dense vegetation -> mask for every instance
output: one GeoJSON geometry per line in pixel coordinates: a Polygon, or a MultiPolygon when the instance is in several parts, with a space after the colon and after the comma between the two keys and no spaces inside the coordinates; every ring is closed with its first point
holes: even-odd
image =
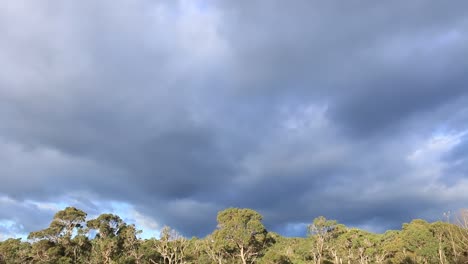
{"type": "Polygon", "coordinates": [[[260,263],[269,264],[308,263],[468,263],[468,210],[462,211],[458,224],[443,222],[429,223],[423,220],[414,220],[410,223],[404,223],[401,230],[387,232],[383,234],[376,234],[353,228],[349,228],[332,220],[321,217],[316,218],[308,227],[308,238],[289,238],[267,231],[262,223],[262,215],[250,209],[230,208],[220,212],[217,217],[218,225],[217,229],[203,239],[195,238],[187,239],[174,230],[168,227],[163,228],[160,239],[138,239],[139,232],[134,225],[126,224],[119,216],[111,214],[103,214],[95,219],[87,220],[87,214],[79,209],[69,207],[56,213],[48,228],[28,234],[28,242],[24,242],[19,239],[10,239],[0,242],[0,263],[133,263],[138,264],[149,263],[153,264],[212,263],[260,263]]]}

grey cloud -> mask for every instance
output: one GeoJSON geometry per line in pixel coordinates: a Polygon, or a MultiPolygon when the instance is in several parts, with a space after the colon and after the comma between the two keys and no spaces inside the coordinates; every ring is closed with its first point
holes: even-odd
{"type": "Polygon", "coordinates": [[[54,212],[40,207],[29,201],[23,201],[15,200],[2,196],[0,199],[0,220],[7,221],[13,223],[5,226],[0,225],[0,234],[6,234],[12,236],[23,235],[28,233],[31,231],[41,229],[48,225],[49,220],[52,219],[54,212]]]}
{"type": "Polygon", "coordinates": [[[467,21],[465,11],[459,9],[462,3],[441,6],[433,2],[421,2],[409,4],[400,1],[382,4],[350,2],[346,4],[333,1],[325,3],[302,1],[292,3],[257,1],[238,4],[227,3],[227,37],[231,37],[236,57],[233,70],[240,78],[254,76],[242,84],[249,89],[266,89],[288,95],[295,94],[299,97],[309,96],[329,98],[332,118],[355,135],[367,135],[395,128],[401,120],[414,113],[435,109],[444,103],[466,93],[465,63],[462,59],[467,53],[465,31],[467,21]]]}
{"type": "MultiPolygon", "coordinates": [[[[35,3],[22,6],[12,3],[0,15],[0,32],[5,40],[0,45],[0,137],[1,143],[0,192],[9,197],[45,201],[63,199],[98,214],[100,201],[127,202],[159,223],[172,225],[187,235],[203,235],[215,228],[216,211],[229,206],[253,207],[263,213],[269,228],[288,233],[321,214],[352,225],[375,226],[375,230],[397,226],[413,217],[436,219],[438,214],[467,201],[460,193],[467,185],[459,180],[446,187],[441,175],[428,175],[424,168],[438,169],[439,163],[450,164],[466,157],[462,143],[441,159],[411,161],[409,156],[437,131],[466,130],[466,103],[468,81],[464,75],[466,67],[466,4],[460,0],[452,3],[394,1],[390,3],[357,2],[263,1],[208,1],[204,7],[188,2],[165,1],[105,2],[82,1],[75,3],[35,3]],[[426,192],[438,184],[440,193],[429,199],[426,192]]],[[[466,167],[450,166],[459,179],[466,177],[466,167]]],[[[25,224],[25,229],[37,227],[25,224]]]]}

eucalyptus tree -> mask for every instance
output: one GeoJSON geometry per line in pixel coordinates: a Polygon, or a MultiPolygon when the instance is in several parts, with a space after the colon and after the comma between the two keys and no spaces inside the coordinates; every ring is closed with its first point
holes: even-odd
{"type": "Polygon", "coordinates": [[[73,232],[83,228],[86,218],[87,214],[81,210],[74,207],[68,207],[58,212],[54,215],[53,219],[48,228],[39,231],[31,232],[28,237],[28,239],[36,240],[45,239],[55,243],[72,238],[73,232]]]}
{"type": "Polygon", "coordinates": [[[223,250],[230,253],[231,255],[239,257],[243,264],[254,263],[259,256],[267,241],[267,231],[262,222],[262,216],[257,212],[251,209],[229,208],[218,213],[217,219],[218,225],[218,229],[214,231],[213,235],[214,243],[218,243],[222,245],[223,250]]]}
{"type": "Polygon", "coordinates": [[[308,226],[308,232],[309,236],[313,237],[314,241],[313,245],[312,250],[314,261],[316,264],[322,263],[327,244],[331,239],[333,234],[332,232],[337,225],[337,221],[333,220],[328,220],[323,216],[319,216],[313,220],[313,223],[308,226]]]}
{"type": "Polygon", "coordinates": [[[119,237],[120,232],[124,229],[126,225],[124,221],[118,216],[113,214],[102,214],[95,219],[90,220],[86,223],[89,230],[96,233],[95,237],[92,242],[92,246],[91,263],[100,263],[107,264],[112,263],[120,257],[121,253],[121,241],[119,237]]]}
{"type": "Polygon", "coordinates": [[[31,245],[26,242],[22,242],[20,238],[16,239],[10,238],[0,243],[0,263],[2,264],[6,263],[13,264],[22,264],[27,263],[31,260],[30,255],[31,245]]]}
{"type": "Polygon", "coordinates": [[[468,262],[468,209],[461,209],[459,213],[455,215],[455,219],[451,220],[450,217],[450,213],[446,214],[447,220],[447,226],[446,224],[444,230],[447,235],[451,249],[452,259],[457,262],[468,262]]]}
{"type": "Polygon", "coordinates": [[[202,249],[209,257],[212,261],[218,264],[222,264],[225,263],[228,256],[228,252],[226,250],[224,246],[224,242],[223,241],[215,240],[213,236],[214,235],[209,235],[203,239],[202,242],[202,249]]]}
{"type": "Polygon", "coordinates": [[[121,239],[122,246],[122,250],[126,253],[124,259],[130,260],[136,264],[140,264],[145,254],[140,250],[141,240],[137,236],[143,232],[136,229],[135,225],[131,224],[132,225],[127,225],[121,229],[121,231],[119,235],[121,239]]]}
{"type": "Polygon", "coordinates": [[[87,214],[85,212],[74,207],[67,207],[63,210],[59,211],[55,214],[49,227],[39,231],[31,232],[27,237],[34,242],[31,249],[34,260],[34,262],[41,263],[39,262],[50,263],[60,260],[60,262],[65,263],[75,261],[76,263],[80,251],[76,243],[76,239],[74,237],[82,235],[87,214]]]}
{"type": "MultiPolygon", "coordinates": [[[[188,240],[175,230],[167,226],[165,226],[161,231],[161,235],[159,241],[155,244],[155,248],[158,253],[162,256],[164,264],[181,264],[186,262],[186,251],[189,244],[188,240]]],[[[152,262],[155,263],[154,259],[152,262]]]]}

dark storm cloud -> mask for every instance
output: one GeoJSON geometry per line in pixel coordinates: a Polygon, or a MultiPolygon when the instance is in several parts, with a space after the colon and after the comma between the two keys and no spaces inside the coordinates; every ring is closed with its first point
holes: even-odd
{"type": "MultiPolygon", "coordinates": [[[[439,3],[435,1],[376,3],[372,2],[250,1],[152,1],[49,2],[9,2],[0,11],[0,33],[4,39],[0,45],[0,165],[0,192],[19,208],[27,206],[25,201],[48,202],[61,199],[97,215],[104,202],[113,201],[129,204],[158,223],[171,225],[188,235],[204,235],[215,228],[216,211],[229,206],[252,207],[265,215],[265,221],[271,229],[297,234],[297,228],[320,214],[350,224],[379,230],[396,227],[415,216],[435,220],[445,211],[455,209],[467,202],[466,161],[465,145],[468,115],[465,104],[468,96],[466,69],[468,15],[465,1],[439,3]],[[447,171],[458,176],[450,182],[443,180],[447,171]]],[[[17,215],[1,215],[0,220],[24,221],[17,215]]],[[[47,219],[33,209],[28,214],[47,219]]],[[[26,231],[37,227],[25,224],[26,231]]]]}
{"type": "Polygon", "coordinates": [[[54,212],[45,208],[39,208],[36,204],[29,202],[24,203],[2,196],[0,199],[0,220],[9,220],[6,224],[2,221],[0,223],[0,234],[6,234],[12,237],[12,236],[23,235],[28,232],[41,229],[48,225],[49,220],[52,219],[54,212]]]}
{"type": "Polygon", "coordinates": [[[466,46],[466,11],[458,9],[467,4],[463,2],[448,5],[431,2],[416,2],[409,4],[403,1],[394,1],[390,3],[352,2],[345,3],[334,1],[312,3],[308,1],[296,1],[292,4],[279,1],[246,1],[234,4],[225,0],[230,20],[226,18],[226,36],[231,39],[235,55],[234,71],[249,89],[266,89],[280,93],[331,97],[330,115],[337,123],[361,136],[393,128],[402,120],[414,113],[433,109],[458,96],[467,94],[465,70],[467,66],[464,58],[468,53],[466,46]]]}

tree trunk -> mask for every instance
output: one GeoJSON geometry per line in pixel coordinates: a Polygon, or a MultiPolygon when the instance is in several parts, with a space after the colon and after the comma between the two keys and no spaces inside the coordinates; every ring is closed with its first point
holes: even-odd
{"type": "Polygon", "coordinates": [[[240,250],[240,256],[243,264],[247,264],[244,253],[244,247],[241,247],[240,250]]]}

